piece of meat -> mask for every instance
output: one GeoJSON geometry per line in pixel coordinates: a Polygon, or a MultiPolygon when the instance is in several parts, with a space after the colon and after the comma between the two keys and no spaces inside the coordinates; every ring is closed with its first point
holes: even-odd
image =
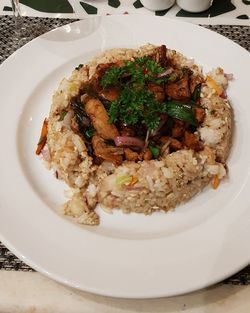
{"type": "Polygon", "coordinates": [[[169,75],[167,75],[167,79],[169,83],[174,83],[178,81],[183,78],[183,71],[179,68],[177,68],[173,66],[174,67],[170,67],[169,72],[171,68],[172,69],[169,75]]]}
{"type": "Polygon", "coordinates": [[[113,101],[118,99],[119,97],[119,89],[116,87],[111,87],[109,88],[103,89],[99,92],[99,96],[104,99],[112,102],[113,101]]]}
{"type": "Polygon", "coordinates": [[[99,165],[101,165],[103,163],[104,159],[103,158],[94,156],[93,160],[94,158],[94,164],[99,165]]]}
{"type": "Polygon", "coordinates": [[[95,72],[92,76],[91,79],[90,84],[92,89],[96,92],[100,92],[102,89],[101,85],[100,83],[102,78],[106,72],[108,70],[113,67],[120,67],[124,66],[125,62],[126,61],[122,60],[114,63],[113,62],[109,63],[102,63],[97,65],[95,72]]]}
{"type": "Polygon", "coordinates": [[[158,102],[163,102],[165,98],[165,93],[164,88],[160,86],[153,83],[149,83],[148,86],[148,90],[152,92],[154,94],[155,98],[158,102]]]}
{"type": "Polygon", "coordinates": [[[175,118],[174,123],[172,130],[172,137],[174,138],[178,138],[183,136],[185,129],[185,123],[182,121],[176,119],[175,118]]]}
{"type": "Polygon", "coordinates": [[[90,81],[90,85],[89,88],[94,92],[98,93],[102,88],[100,85],[101,78],[102,78],[106,71],[114,65],[113,63],[101,63],[103,64],[98,64],[96,68],[95,72],[92,76],[90,81]]]}
{"type": "Polygon", "coordinates": [[[184,145],[191,149],[193,149],[195,151],[199,151],[203,149],[203,145],[201,141],[200,143],[198,136],[187,131],[185,131],[184,138],[184,145]]]}
{"type": "Polygon", "coordinates": [[[143,159],[146,160],[151,160],[152,158],[152,153],[148,147],[143,153],[143,159]]]}
{"type": "Polygon", "coordinates": [[[167,136],[162,136],[162,138],[161,136],[159,140],[160,142],[160,143],[164,144],[169,142],[170,138],[167,136]]]}
{"type": "Polygon", "coordinates": [[[168,62],[167,55],[167,49],[165,45],[161,45],[161,46],[156,48],[156,51],[154,55],[153,56],[153,60],[156,62],[161,65],[161,67],[165,68],[168,62]]]}
{"type": "Polygon", "coordinates": [[[139,153],[138,153],[134,151],[129,148],[125,148],[124,151],[126,160],[130,161],[134,161],[135,162],[139,160],[140,158],[140,157],[139,153]]]}
{"type": "Polygon", "coordinates": [[[97,132],[102,138],[114,140],[115,137],[119,136],[119,133],[115,125],[111,124],[109,124],[109,119],[108,114],[105,108],[100,100],[93,98],[89,100],[84,104],[85,110],[85,111],[90,118],[93,125],[97,132]]]}
{"type": "Polygon", "coordinates": [[[133,150],[129,148],[125,148],[124,151],[126,160],[135,162],[145,160],[151,160],[152,158],[152,154],[149,148],[139,153],[134,151],[133,150]]]}
{"type": "Polygon", "coordinates": [[[171,98],[175,100],[186,100],[190,99],[191,95],[189,87],[189,77],[190,76],[186,75],[184,77],[176,82],[172,83],[166,84],[165,89],[166,95],[171,98]]]}
{"type": "Polygon", "coordinates": [[[182,142],[179,141],[179,140],[172,138],[170,138],[170,142],[169,147],[173,150],[175,151],[180,150],[184,147],[183,146],[182,142]]]}
{"type": "Polygon", "coordinates": [[[105,72],[113,66],[114,66],[114,63],[100,63],[102,64],[98,64],[96,68],[95,72],[92,77],[92,79],[94,79],[99,80],[105,73],[105,72]]]}
{"type": "Polygon", "coordinates": [[[94,135],[92,138],[92,144],[95,156],[104,160],[109,161],[116,165],[118,165],[122,164],[123,158],[123,152],[124,154],[123,148],[119,148],[111,146],[106,143],[104,139],[97,135],[94,135]]]}
{"type": "Polygon", "coordinates": [[[205,117],[205,110],[203,108],[197,107],[195,109],[195,117],[198,123],[202,123],[204,121],[205,117]]]}
{"type": "Polygon", "coordinates": [[[189,83],[191,94],[193,93],[196,87],[197,86],[203,82],[204,82],[203,78],[201,76],[197,75],[191,75],[189,81],[189,83]]]}
{"type": "Polygon", "coordinates": [[[135,130],[133,128],[123,125],[121,125],[121,131],[120,129],[121,136],[130,137],[134,137],[135,135],[135,130]]]}
{"type": "Polygon", "coordinates": [[[182,136],[184,132],[184,128],[176,126],[172,128],[172,136],[173,138],[177,138],[182,137],[182,136]]]}

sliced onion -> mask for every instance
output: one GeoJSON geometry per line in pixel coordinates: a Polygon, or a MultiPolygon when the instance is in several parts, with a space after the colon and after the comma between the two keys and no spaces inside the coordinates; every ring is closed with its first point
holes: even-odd
{"type": "Polygon", "coordinates": [[[71,127],[71,119],[73,118],[74,114],[75,113],[71,110],[69,111],[68,111],[63,120],[63,124],[62,124],[65,128],[70,129],[71,127]]]}
{"type": "Polygon", "coordinates": [[[115,169],[115,167],[113,163],[108,161],[103,161],[102,166],[104,170],[105,171],[109,172],[113,172],[115,169]]]}
{"type": "Polygon", "coordinates": [[[228,79],[226,80],[230,81],[234,79],[234,77],[233,73],[227,73],[229,74],[225,73],[224,72],[224,76],[228,79]]]}
{"type": "Polygon", "coordinates": [[[221,98],[226,99],[227,99],[227,94],[225,90],[224,89],[220,96],[221,98]]]}
{"type": "Polygon", "coordinates": [[[82,98],[80,98],[82,103],[85,103],[89,97],[87,93],[84,94],[80,97],[82,98]]]}
{"type": "Polygon", "coordinates": [[[168,68],[168,69],[164,71],[164,72],[159,74],[157,77],[159,78],[167,76],[173,73],[174,71],[174,69],[172,68],[168,68]]]}
{"type": "Polygon", "coordinates": [[[42,158],[44,161],[49,162],[51,161],[51,156],[49,151],[48,148],[44,148],[41,152],[42,158]]]}
{"type": "Polygon", "coordinates": [[[164,144],[163,144],[162,148],[161,146],[160,154],[164,156],[168,155],[169,154],[169,150],[170,140],[169,140],[164,144]]]}
{"type": "Polygon", "coordinates": [[[115,141],[116,146],[133,146],[141,148],[145,147],[144,146],[144,141],[140,139],[135,137],[122,136],[118,136],[114,138],[114,143],[115,141]]]}
{"type": "Polygon", "coordinates": [[[128,191],[141,191],[145,188],[143,187],[141,187],[137,186],[139,187],[135,186],[125,186],[122,188],[128,191]]]}
{"type": "Polygon", "coordinates": [[[195,59],[191,58],[187,60],[186,63],[187,66],[193,66],[194,64],[194,60],[195,59]]]}

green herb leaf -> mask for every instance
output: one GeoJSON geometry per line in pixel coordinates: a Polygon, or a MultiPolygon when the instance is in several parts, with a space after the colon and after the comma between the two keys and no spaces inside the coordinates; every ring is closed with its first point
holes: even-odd
{"type": "Polygon", "coordinates": [[[103,76],[100,83],[103,88],[109,87],[110,86],[119,84],[119,83],[124,75],[125,74],[130,77],[130,82],[140,86],[144,85],[146,81],[153,81],[159,84],[163,82],[163,80],[158,78],[158,74],[163,73],[164,69],[155,61],[151,60],[149,56],[143,56],[145,57],[138,58],[133,61],[126,61],[124,66],[120,67],[114,66],[107,70],[103,76]]]}
{"type": "Polygon", "coordinates": [[[153,146],[149,146],[149,148],[152,154],[155,159],[158,158],[160,151],[161,150],[157,147],[153,146]]]}
{"type": "Polygon", "coordinates": [[[163,83],[164,79],[158,77],[158,74],[163,73],[165,69],[161,67],[158,63],[154,61],[148,56],[143,56],[145,57],[138,58],[133,61],[128,61],[121,67],[113,67],[107,70],[103,76],[100,83],[104,89],[113,85],[120,85],[120,95],[118,99],[112,102],[109,108],[109,122],[114,123],[118,121],[131,125],[135,125],[141,123],[150,129],[156,129],[160,122],[159,113],[163,112],[164,106],[156,101],[154,94],[147,89],[147,82],[153,82],[159,85],[163,83]]]}
{"type": "Polygon", "coordinates": [[[192,102],[184,103],[177,101],[170,101],[165,104],[165,112],[170,116],[178,119],[188,123],[189,124],[195,126],[197,126],[197,122],[195,118],[195,114],[193,108],[193,104],[192,102]]]}
{"type": "Polygon", "coordinates": [[[132,87],[127,84],[121,92],[119,99],[112,102],[109,109],[109,122],[113,123],[119,120],[120,121],[128,125],[135,125],[139,123],[145,124],[148,128],[153,130],[158,127],[160,121],[159,114],[164,111],[164,107],[156,101],[154,96],[151,92],[146,89],[132,87]]]}
{"type": "Polygon", "coordinates": [[[118,118],[119,114],[119,108],[120,100],[116,100],[112,102],[109,109],[109,123],[112,124],[116,122],[118,118]]]}
{"type": "Polygon", "coordinates": [[[95,132],[95,129],[92,127],[88,128],[85,132],[85,136],[87,139],[91,139],[93,136],[95,132]]]}
{"type": "Polygon", "coordinates": [[[123,72],[123,68],[121,67],[111,67],[111,68],[107,70],[102,78],[100,83],[103,88],[105,88],[109,86],[116,85],[121,76],[123,72]]]}
{"type": "Polygon", "coordinates": [[[66,115],[67,115],[67,111],[63,111],[60,113],[60,117],[58,121],[63,121],[66,115]]]}

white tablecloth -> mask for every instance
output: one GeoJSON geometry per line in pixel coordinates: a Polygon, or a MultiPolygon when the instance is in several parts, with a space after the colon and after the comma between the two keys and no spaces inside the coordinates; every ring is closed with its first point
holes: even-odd
{"type": "Polygon", "coordinates": [[[0,313],[85,313],[134,313],[138,312],[147,313],[244,313],[250,313],[250,286],[219,285],[187,295],[176,297],[146,300],[134,300],[118,299],[99,296],[72,289],[59,284],[35,272],[14,272],[0,271],[0,313]]]}

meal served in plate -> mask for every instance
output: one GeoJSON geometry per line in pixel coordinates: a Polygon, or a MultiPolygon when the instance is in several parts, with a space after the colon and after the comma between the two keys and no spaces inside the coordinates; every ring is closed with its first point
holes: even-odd
{"type": "Polygon", "coordinates": [[[230,149],[232,122],[232,110],[226,95],[226,89],[231,75],[225,74],[221,68],[214,69],[206,75],[202,74],[202,69],[191,60],[164,45],[160,46],[147,45],[136,49],[111,49],[96,57],[86,65],[79,65],[68,79],[63,79],[54,95],[49,117],[44,122],[36,153],[42,155],[49,169],[53,169],[57,178],[65,181],[71,187],[66,195],[69,199],[63,206],[64,214],[74,217],[80,223],[90,225],[99,225],[99,217],[94,209],[98,203],[107,211],[117,207],[126,213],[134,212],[148,214],[161,210],[167,211],[188,200],[210,183],[216,189],[220,181],[226,174],[226,161],[230,149]]]}

